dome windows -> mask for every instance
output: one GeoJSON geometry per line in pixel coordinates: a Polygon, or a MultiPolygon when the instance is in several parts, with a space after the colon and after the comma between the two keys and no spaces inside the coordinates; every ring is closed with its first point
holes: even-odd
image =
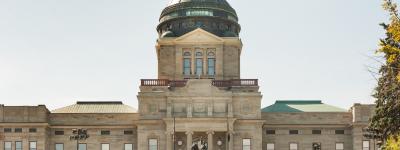
{"type": "Polygon", "coordinates": [[[237,21],[238,19],[236,12],[225,0],[173,0],[162,12],[159,20],[160,22],[157,28],[160,37],[169,37],[171,36],[175,37],[179,37],[198,28],[201,28],[215,35],[222,37],[238,37],[240,30],[240,26],[237,21]],[[236,30],[231,30],[226,26],[234,26],[236,30]],[[228,30],[235,33],[224,33],[228,31],[228,30]],[[164,36],[164,32],[168,32],[172,31],[164,36]],[[168,28],[169,23],[173,27],[168,28]]]}
{"type": "Polygon", "coordinates": [[[213,11],[209,10],[202,10],[194,9],[190,9],[186,11],[186,16],[214,16],[213,13],[213,11]]]}

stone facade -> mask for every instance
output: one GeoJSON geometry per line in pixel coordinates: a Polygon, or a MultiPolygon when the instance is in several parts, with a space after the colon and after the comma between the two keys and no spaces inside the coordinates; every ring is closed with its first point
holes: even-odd
{"type": "Polygon", "coordinates": [[[210,144],[208,149],[221,150],[242,150],[242,139],[251,139],[251,150],[267,150],[267,144],[274,144],[275,150],[284,150],[289,149],[289,143],[297,143],[300,150],[312,150],[312,143],[320,143],[323,149],[336,149],[336,143],[343,143],[344,149],[360,150],[364,141],[369,141],[371,150],[378,148],[373,140],[366,139],[363,135],[363,129],[368,125],[368,120],[373,114],[374,105],[355,104],[348,112],[285,112],[276,113],[260,112],[259,103],[260,96],[258,92],[248,93],[237,92],[247,88],[237,89],[232,91],[210,86],[211,80],[190,80],[187,86],[177,89],[172,89],[157,87],[142,87],[142,91],[139,95],[140,106],[139,112],[125,113],[52,113],[43,106],[0,106],[0,149],[4,149],[5,142],[12,142],[12,148],[15,149],[15,141],[22,141],[23,150],[28,150],[30,141],[37,142],[37,150],[55,150],[55,144],[63,144],[65,150],[76,150],[77,143],[69,138],[74,128],[83,128],[88,129],[89,138],[79,142],[87,144],[87,150],[99,150],[102,143],[110,144],[111,149],[121,150],[125,144],[132,144],[135,150],[148,150],[148,139],[158,139],[158,150],[173,149],[173,142],[176,149],[191,149],[187,143],[191,143],[199,137],[204,137],[210,144]],[[156,112],[150,112],[148,105],[156,104],[156,112]],[[110,135],[101,135],[101,131],[110,131],[110,135]],[[250,111],[246,111],[245,101],[250,105],[250,111]],[[253,97],[253,100],[244,98],[239,95],[247,94],[246,97],[253,97]],[[297,130],[299,134],[290,134],[289,130],[297,130]],[[200,91],[195,89],[212,89],[207,91],[200,91]],[[218,141],[223,141],[222,146],[217,145],[218,141]],[[22,132],[16,132],[17,128],[21,128],[22,132]],[[178,145],[176,141],[182,141],[182,145],[178,145]],[[7,128],[11,128],[11,132],[6,132],[7,128]],[[62,130],[63,135],[56,135],[62,130]],[[176,140],[172,141],[174,132],[176,140]],[[267,131],[274,131],[273,135],[267,131]],[[34,132],[30,131],[35,128],[34,132]],[[155,102],[152,100],[160,100],[155,102]],[[313,131],[321,131],[316,133],[313,131]]]}
{"type": "Polygon", "coordinates": [[[300,102],[295,104],[277,104],[276,107],[261,108],[262,95],[259,90],[258,79],[243,79],[240,75],[240,66],[242,47],[242,42],[238,36],[240,29],[236,14],[225,0],[188,0],[184,1],[174,0],[163,13],[158,31],[160,35],[156,44],[156,49],[158,61],[158,79],[141,79],[140,91],[137,96],[138,102],[138,111],[120,102],[78,102],[77,104],[50,111],[44,105],[34,106],[8,106],[0,105],[0,150],[75,150],[80,143],[81,150],[196,150],[196,147],[206,150],[314,150],[316,146],[328,150],[364,150],[377,148],[375,142],[364,138],[363,128],[367,126],[368,120],[373,114],[374,105],[367,105],[355,104],[349,111],[345,111],[319,103],[300,102]],[[72,137],[72,129],[86,129],[89,138],[76,141],[72,137]],[[184,24],[185,28],[179,25],[184,24]]]}

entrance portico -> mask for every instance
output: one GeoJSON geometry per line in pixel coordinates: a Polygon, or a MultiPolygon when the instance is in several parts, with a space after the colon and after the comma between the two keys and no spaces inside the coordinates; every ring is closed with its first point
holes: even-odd
{"type": "Polygon", "coordinates": [[[167,134],[169,134],[166,142],[168,146],[166,150],[173,150],[174,144],[176,150],[184,150],[182,149],[190,150],[194,147],[202,148],[207,146],[207,150],[233,150],[233,131],[232,131],[235,119],[231,118],[175,118],[175,122],[173,118],[165,118],[164,121],[166,125],[167,134]],[[174,138],[174,133],[175,135],[175,141],[174,138]]]}

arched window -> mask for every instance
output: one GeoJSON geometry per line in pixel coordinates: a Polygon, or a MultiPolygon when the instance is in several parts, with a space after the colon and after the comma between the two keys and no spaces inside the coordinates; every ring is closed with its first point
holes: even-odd
{"type": "Polygon", "coordinates": [[[189,52],[184,52],[183,56],[189,56],[190,58],[191,54],[190,52],[189,52]]]}
{"type": "Polygon", "coordinates": [[[195,73],[198,77],[199,76],[203,74],[203,53],[199,51],[201,50],[199,49],[198,48],[196,53],[196,57],[195,68],[196,66],[195,73]]]}
{"type": "Polygon", "coordinates": [[[203,56],[202,52],[196,52],[196,57],[200,57],[203,56]]]}
{"type": "Polygon", "coordinates": [[[196,75],[200,76],[201,74],[202,76],[203,70],[203,59],[201,58],[196,58],[196,75]]]}
{"type": "Polygon", "coordinates": [[[208,55],[208,60],[207,62],[208,68],[207,72],[209,76],[214,76],[215,74],[215,67],[216,63],[215,54],[214,52],[210,52],[206,55],[208,55]]]}
{"type": "Polygon", "coordinates": [[[186,75],[191,75],[191,53],[189,52],[184,52],[183,55],[184,56],[183,61],[183,74],[186,75]]]}

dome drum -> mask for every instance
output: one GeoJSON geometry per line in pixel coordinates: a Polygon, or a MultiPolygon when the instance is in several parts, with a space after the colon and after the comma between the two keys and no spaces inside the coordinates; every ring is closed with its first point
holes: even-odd
{"type": "Polygon", "coordinates": [[[169,5],[163,10],[159,20],[159,24],[157,28],[160,37],[170,37],[174,36],[178,37],[183,35],[198,28],[201,28],[209,32],[221,37],[238,37],[240,30],[240,26],[238,23],[238,18],[234,9],[224,0],[172,0],[169,5]]]}

